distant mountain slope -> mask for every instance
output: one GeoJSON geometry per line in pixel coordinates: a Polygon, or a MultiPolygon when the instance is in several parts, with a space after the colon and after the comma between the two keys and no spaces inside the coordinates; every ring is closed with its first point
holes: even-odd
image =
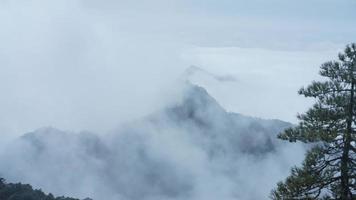
{"type": "MultiPolygon", "coordinates": [[[[169,120],[171,125],[176,127],[185,129],[198,137],[205,138],[214,145],[218,145],[221,147],[220,151],[229,152],[228,148],[234,149],[233,154],[237,151],[248,153],[267,153],[274,150],[279,143],[275,136],[281,131],[288,127],[292,126],[292,124],[278,120],[267,120],[249,117],[236,113],[228,113],[210,96],[204,88],[193,85],[190,85],[184,94],[182,102],[165,110],[163,116],[162,113],[151,117],[158,121],[158,125],[165,124],[162,122],[169,120]]],[[[215,149],[209,146],[208,150],[213,150],[215,149]]],[[[214,150],[219,151],[219,149],[214,150]]]]}
{"type": "Polygon", "coordinates": [[[264,120],[227,112],[202,88],[188,83],[181,99],[176,103],[146,117],[122,126],[110,134],[100,135],[89,133],[70,133],[52,128],[43,128],[27,134],[20,138],[0,154],[0,175],[12,181],[19,181],[31,183],[34,187],[60,194],[82,198],[89,196],[96,200],[104,199],[109,200],[181,200],[252,199],[266,199],[270,190],[269,185],[273,186],[285,168],[286,174],[292,162],[289,157],[285,157],[284,152],[288,151],[283,144],[276,139],[276,134],[292,124],[278,120],[264,120]],[[259,191],[255,192],[254,180],[261,184],[259,191]],[[264,172],[264,167],[270,167],[268,174],[264,172]]]}
{"type": "Polygon", "coordinates": [[[183,75],[185,78],[189,80],[196,75],[199,74],[199,76],[208,77],[206,78],[211,78],[219,82],[234,82],[238,81],[237,78],[231,75],[217,75],[210,72],[199,67],[195,66],[189,66],[185,71],[183,75]]]}

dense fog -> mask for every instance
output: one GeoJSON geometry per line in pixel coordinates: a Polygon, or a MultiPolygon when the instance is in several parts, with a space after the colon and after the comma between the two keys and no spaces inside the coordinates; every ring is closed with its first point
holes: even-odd
{"type": "Polygon", "coordinates": [[[0,156],[0,175],[11,181],[22,181],[58,195],[62,194],[82,198],[89,196],[95,199],[125,200],[190,199],[195,200],[212,199],[266,199],[270,191],[278,181],[287,175],[291,166],[300,162],[304,152],[302,145],[288,145],[276,139],[276,134],[292,124],[278,120],[265,120],[227,112],[207,93],[205,89],[185,82],[181,92],[176,102],[172,102],[161,110],[142,118],[123,125],[107,134],[98,134],[88,132],[74,133],[47,127],[26,134],[9,145],[0,156]]]}
{"type": "Polygon", "coordinates": [[[235,0],[205,1],[168,0],[137,1],[113,0],[0,0],[0,176],[11,182],[28,183],[47,192],[81,198],[90,197],[96,200],[227,200],[231,199],[246,200],[267,199],[271,189],[288,175],[291,166],[300,164],[306,150],[302,144],[290,144],[276,139],[276,135],[285,128],[297,123],[296,114],[305,111],[313,102],[297,95],[297,89],[318,78],[317,70],[321,63],[334,58],[339,49],[354,38],[356,34],[354,1],[310,0],[291,1],[279,0],[253,0],[249,1],[235,0]]]}

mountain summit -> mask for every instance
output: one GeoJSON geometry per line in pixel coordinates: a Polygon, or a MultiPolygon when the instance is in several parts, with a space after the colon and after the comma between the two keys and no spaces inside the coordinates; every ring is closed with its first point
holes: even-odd
{"type": "MultiPolygon", "coordinates": [[[[164,124],[163,122],[169,122],[171,126],[181,129],[191,134],[209,141],[210,143],[220,147],[219,151],[223,150],[227,152],[232,152],[236,151],[248,153],[259,154],[267,153],[274,150],[280,142],[276,139],[276,135],[281,131],[293,125],[292,124],[278,120],[268,120],[245,116],[241,114],[228,112],[223,108],[219,104],[213,97],[211,97],[205,89],[196,85],[188,84],[183,96],[182,101],[172,106],[167,108],[158,114],[151,116],[159,124],[164,124]],[[234,151],[227,150],[226,148],[234,149],[234,151]]],[[[213,149],[209,148],[210,152],[213,149]]]]}
{"type": "Polygon", "coordinates": [[[126,124],[108,134],[78,133],[70,133],[53,128],[43,128],[27,134],[20,138],[8,147],[6,152],[0,153],[0,174],[10,181],[19,181],[29,183],[52,193],[82,198],[89,196],[96,200],[104,199],[113,200],[164,200],[168,199],[177,200],[224,199],[229,200],[238,197],[242,199],[260,199],[266,197],[271,188],[266,188],[256,193],[254,189],[255,185],[249,185],[251,173],[246,168],[255,168],[260,177],[260,181],[265,181],[273,186],[279,177],[273,176],[274,181],[258,167],[268,164],[270,156],[278,156],[280,163],[272,163],[279,174],[280,165],[286,165],[288,158],[280,157],[284,146],[277,141],[276,134],[292,124],[278,120],[265,120],[228,112],[203,88],[192,84],[187,84],[181,99],[167,107],[146,117],[126,124]]]}

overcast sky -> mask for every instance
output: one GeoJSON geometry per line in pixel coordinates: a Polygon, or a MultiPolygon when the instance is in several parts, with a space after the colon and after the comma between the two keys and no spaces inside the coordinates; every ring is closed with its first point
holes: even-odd
{"type": "Polygon", "coordinates": [[[194,75],[192,81],[205,87],[227,110],[264,118],[275,118],[295,122],[295,113],[304,111],[311,103],[296,95],[297,89],[317,78],[318,67],[323,62],[336,57],[337,53],[348,43],[355,42],[356,28],[356,0],[301,0],[297,1],[275,0],[253,0],[249,1],[235,0],[196,0],[192,1],[176,0],[125,1],[103,0],[63,0],[59,1],[23,0],[0,0],[0,130],[2,135],[18,135],[43,126],[53,126],[64,129],[79,130],[107,131],[125,121],[139,117],[158,109],[169,99],[174,98],[175,82],[180,79],[186,68],[192,65],[198,66],[212,74],[233,76],[237,80],[233,82],[220,82],[208,76],[194,75]]]}

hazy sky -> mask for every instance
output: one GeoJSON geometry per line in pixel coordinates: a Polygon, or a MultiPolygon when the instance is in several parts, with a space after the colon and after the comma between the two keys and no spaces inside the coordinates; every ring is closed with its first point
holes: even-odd
{"type": "Polygon", "coordinates": [[[295,122],[295,114],[304,110],[311,103],[297,96],[296,90],[316,78],[319,64],[335,57],[338,51],[356,38],[356,0],[301,0],[297,1],[275,0],[254,0],[250,1],[234,0],[197,0],[193,1],[163,0],[150,1],[76,0],[47,1],[43,0],[0,0],[0,134],[17,135],[44,126],[54,126],[65,129],[102,131],[110,129],[124,121],[139,117],[159,108],[169,99],[174,98],[176,83],[189,65],[196,65],[214,74],[235,76],[237,81],[232,83],[222,83],[200,74],[193,77],[193,81],[206,87],[228,110],[266,118],[277,118],[295,122]]]}

